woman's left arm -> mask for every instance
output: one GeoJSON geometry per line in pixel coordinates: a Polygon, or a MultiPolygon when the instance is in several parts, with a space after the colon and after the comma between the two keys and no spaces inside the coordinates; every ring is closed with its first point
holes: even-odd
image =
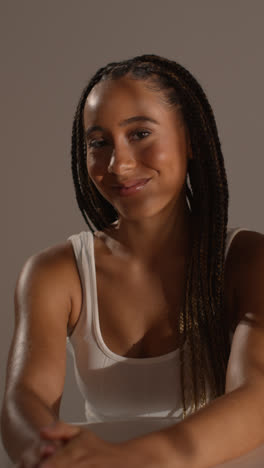
{"type": "Polygon", "coordinates": [[[155,449],[159,450],[157,435],[160,434],[160,445],[165,447],[169,443],[170,448],[167,452],[170,458],[166,466],[173,468],[208,468],[240,456],[264,444],[264,235],[249,231],[244,236],[237,251],[236,280],[235,286],[236,300],[239,322],[234,334],[226,377],[226,389],[224,395],[216,399],[205,407],[178,424],[162,430],[158,433],[145,438],[146,444],[152,436],[155,441],[155,449]]]}

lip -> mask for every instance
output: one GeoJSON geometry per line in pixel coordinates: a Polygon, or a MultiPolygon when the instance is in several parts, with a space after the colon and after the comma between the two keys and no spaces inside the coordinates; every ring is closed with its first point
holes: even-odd
{"type": "Polygon", "coordinates": [[[142,178],[140,179],[132,179],[128,181],[126,181],[123,185],[122,183],[114,185],[113,186],[113,187],[118,188],[129,188],[133,186],[138,185],[138,184],[146,181],[150,179],[146,178],[142,178]]]}
{"type": "Polygon", "coordinates": [[[124,196],[128,196],[137,193],[143,189],[151,179],[144,179],[137,181],[133,181],[129,182],[129,186],[128,187],[124,185],[115,186],[113,187],[115,191],[117,191],[119,195],[124,196]]]}

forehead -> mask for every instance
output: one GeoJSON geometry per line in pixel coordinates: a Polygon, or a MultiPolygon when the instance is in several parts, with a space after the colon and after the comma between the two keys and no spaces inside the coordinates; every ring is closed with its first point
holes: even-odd
{"type": "Polygon", "coordinates": [[[120,119],[151,112],[153,117],[158,117],[162,113],[168,112],[168,107],[161,101],[162,93],[151,90],[146,87],[146,83],[142,80],[134,80],[127,77],[123,77],[116,80],[107,80],[99,82],[92,90],[88,96],[85,104],[83,116],[85,126],[97,120],[104,120],[113,119],[117,117],[120,119]]]}

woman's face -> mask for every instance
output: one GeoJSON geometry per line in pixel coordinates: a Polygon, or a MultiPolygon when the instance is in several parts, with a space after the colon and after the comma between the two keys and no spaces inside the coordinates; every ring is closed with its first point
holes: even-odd
{"type": "Polygon", "coordinates": [[[117,80],[106,80],[97,84],[88,96],[85,104],[83,117],[87,149],[87,167],[88,173],[98,190],[115,208],[120,216],[135,218],[152,216],[167,206],[174,208],[175,204],[186,204],[185,193],[185,183],[187,170],[189,142],[183,121],[175,108],[170,108],[163,102],[161,93],[147,89],[144,81],[136,80],[127,77],[123,77],[117,80]],[[143,188],[128,195],[123,195],[115,185],[122,184],[129,186],[141,179],[149,179],[143,188]]]}

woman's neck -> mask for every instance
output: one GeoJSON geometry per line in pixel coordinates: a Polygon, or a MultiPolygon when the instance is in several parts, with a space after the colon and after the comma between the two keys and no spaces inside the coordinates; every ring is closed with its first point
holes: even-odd
{"type": "Polygon", "coordinates": [[[178,217],[167,216],[165,220],[163,217],[148,218],[140,221],[136,220],[120,220],[105,230],[105,234],[113,240],[115,249],[119,249],[133,260],[150,267],[153,267],[165,262],[166,263],[172,259],[181,262],[187,259],[190,253],[192,241],[192,217],[187,204],[182,213],[178,213],[178,217]]]}

